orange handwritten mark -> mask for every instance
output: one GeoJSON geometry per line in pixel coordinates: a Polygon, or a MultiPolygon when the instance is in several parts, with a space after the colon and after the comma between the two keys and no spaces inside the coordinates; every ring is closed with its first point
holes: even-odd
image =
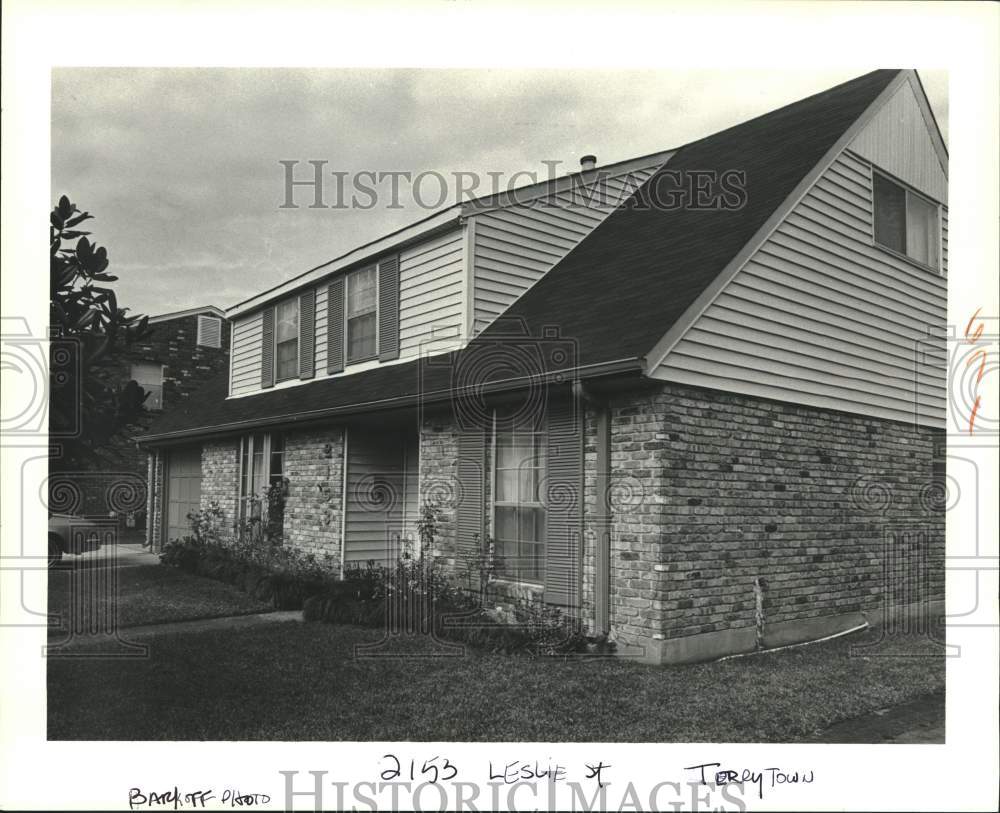
{"type": "Polygon", "coordinates": [[[975,401],[972,412],[970,416],[969,425],[969,431],[970,435],[973,431],[973,428],[976,415],[980,406],[981,396],[977,395],[975,401]]]}
{"type": "Polygon", "coordinates": [[[979,349],[967,361],[966,368],[970,367],[977,357],[981,357],[981,361],[976,383],[980,383],[985,372],[985,368],[987,353],[985,349],[979,349]]]}
{"type": "Polygon", "coordinates": [[[984,330],[984,325],[980,324],[977,329],[974,336],[970,337],[970,331],[973,323],[976,319],[981,311],[981,306],[975,312],[970,319],[965,330],[965,338],[970,339],[970,343],[976,343],[981,336],[984,330]]]}
{"type": "MultiPolygon", "coordinates": [[[[970,367],[977,357],[981,358],[979,370],[976,381],[976,387],[977,391],[972,411],[969,420],[969,434],[973,432],[975,419],[981,403],[981,397],[978,393],[978,387],[985,372],[986,356],[986,349],[979,349],[967,360],[966,368],[970,367]]],[[[969,344],[976,345],[983,333],[985,325],[980,323],[973,335],[972,327],[979,315],[981,307],[974,312],[967,325],[965,331],[965,338],[969,340],[969,344]]]]}

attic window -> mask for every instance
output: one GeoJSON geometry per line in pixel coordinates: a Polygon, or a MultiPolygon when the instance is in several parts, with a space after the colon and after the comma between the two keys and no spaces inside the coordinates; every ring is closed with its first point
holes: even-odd
{"type": "Polygon", "coordinates": [[[938,205],[932,201],[893,181],[878,172],[873,172],[874,214],[874,240],[877,245],[904,256],[936,271],[940,266],[940,229],[938,205]]]}
{"type": "Polygon", "coordinates": [[[198,316],[197,321],[197,345],[212,348],[221,348],[221,319],[217,317],[205,316],[198,316]]]}

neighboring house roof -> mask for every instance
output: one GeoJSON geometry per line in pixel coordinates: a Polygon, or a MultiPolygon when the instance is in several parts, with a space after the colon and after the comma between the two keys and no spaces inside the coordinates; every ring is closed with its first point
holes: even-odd
{"type": "Polygon", "coordinates": [[[746,174],[746,203],[741,209],[698,211],[689,208],[637,207],[626,204],[612,213],[465,349],[447,354],[240,398],[227,399],[227,376],[221,375],[179,409],[161,418],[140,441],[158,441],[267,424],[287,423],[441,397],[450,391],[453,367],[495,343],[509,340],[512,325],[525,327],[531,336],[543,338],[553,329],[575,343],[573,378],[646,369],[647,358],[662,349],[663,339],[689,319],[707,293],[768,233],[857,129],[861,118],[903,72],[881,69],[682,147],[646,184],[646,189],[666,172],[743,170],[746,174]]]}
{"type": "Polygon", "coordinates": [[[149,317],[149,323],[151,324],[163,322],[190,316],[210,313],[215,316],[225,319],[225,314],[223,310],[215,306],[207,305],[207,306],[191,308],[183,310],[170,312],[149,317]]]}

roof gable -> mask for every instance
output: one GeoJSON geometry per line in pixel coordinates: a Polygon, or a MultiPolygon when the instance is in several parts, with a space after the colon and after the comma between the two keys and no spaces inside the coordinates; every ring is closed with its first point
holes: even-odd
{"type": "MultiPolygon", "coordinates": [[[[739,209],[695,209],[691,207],[642,207],[643,190],[610,216],[504,314],[526,325],[533,336],[544,336],[546,329],[558,328],[562,338],[575,341],[580,364],[589,365],[646,356],[762,229],[838,144],[848,130],[900,74],[899,70],[879,70],[680,148],[644,188],[647,192],[669,172],[688,178],[695,172],[745,172],[746,203],[739,209]]],[[[475,341],[490,340],[493,327],[475,341]]]]}
{"type": "Polygon", "coordinates": [[[848,148],[936,201],[947,203],[948,172],[947,167],[947,153],[916,75],[909,72],[907,80],[899,86],[851,141],[848,148]]]}

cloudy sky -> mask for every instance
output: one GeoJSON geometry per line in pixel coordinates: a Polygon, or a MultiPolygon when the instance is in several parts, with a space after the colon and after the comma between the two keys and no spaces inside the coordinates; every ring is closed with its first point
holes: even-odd
{"type": "MultiPolygon", "coordinates": [[[[519,170],[547,174],[545,161],[559,161],[566,172],[578,167],[579,156],[593,152],[601,165],[674,147],[851,78],[864,71],[595,71],[431,70],[123,69],[56,69],[52,79],[52,198],[64,194],[97,217],[90,225],[96,240],[108,248],[120,302],[136,312],[154,314],[204,304],[225,307],[428,214],[404,182],[394,209],[388,181],[378,186],[380,198],[375,208],[310,209],[311,191],[296,190],[297,209],[284,209],[284,161],[298,161],[297,177],[311,178],[310,160],[326,160],[325,171],[349,173],[346,183],[358,172],[436,172],[451,180],[455,172],[476,172],[489,192],[487,172],[502,173],[503,182],[519,170]]],[[[928,71],[921,76],[946,140],[948,123],[947,74],[928,71]]],[[[428,175],[418,189],[425,204],[436,204],[441,186],[428,175]]],[[[336,182],[327,176],[325,203],[336,203],[336,182]]]]}

